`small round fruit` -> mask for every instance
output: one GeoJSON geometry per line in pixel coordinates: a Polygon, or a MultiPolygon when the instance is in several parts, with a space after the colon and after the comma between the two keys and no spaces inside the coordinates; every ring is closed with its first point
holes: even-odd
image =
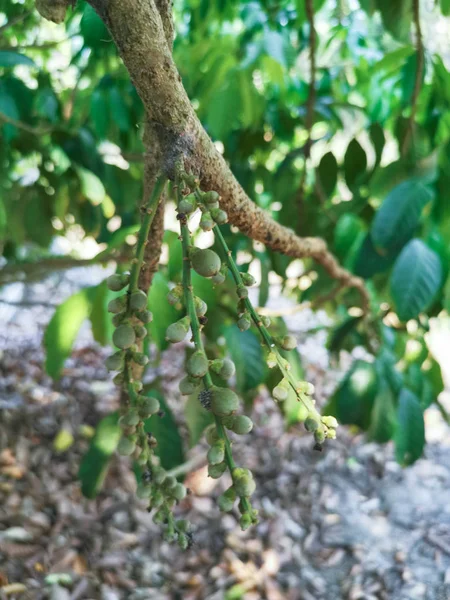
{"type": "Polygon", "coordinates": [[[125,295],[117,298],[112,299],[108,304],[107,311],[114,314],[120,313],[126,308],[126,304],[127,302],[126,297],[125,295]]]}
{"type": "Polygon", "coordinates": [[[169,325],[166,331],[166,340],[172,343],[182,342],[185,338],[187,334],[188,329],[180,322],[176,322],[169,325]]]}
{"type": "Polygon", "coordinates": [[[196,202],[194,197],[190,196],[184,198],[179,202],[178,207],[178,212],[187,215],[192,213],[196,210],[197,206],[196,202]]]}
{"type": "Polygon", "coordinates": [[[131,427],[135,426],[139,423],[140,419],[138,414],[134,410],[130,410],[127,414],[123,415],[119,420],[119,425],[122,427],[131,427]]]}
{"type": "Polygon", "coordinates": [[[241,515],[239,523],[242,531],[246,531],[252,524],[252,520],[251,516],[247,513],[244,513],[246,514],[241,515]]]}
{"type": "Polygon", "coordinates": [[[316,442],[317,443],[321,444],[322,443],[325,441],[326,435],[323,429],[317,429],[314,433],[314,438],[316,442]]]}
{"type": "Polygon", "coordinates": [[[219,464],[223,462],[225,457],[225,445],[223,440],[219,440],[214,443],[208,451],[207,455],[207,459],[208,463],[214,465],[219,464]]]}
{"type": "Polygon", "coordinates": [[[239,285],[236,290],[237,294],[239,299],[244,299],[248,298],[248,291],[245,286],[239,285]]]}
{"type": "Polygon", "coordinates": [[[128,285],[129,281],[129,274],[113,274],[107,278],[106,282],[109,290],[117,292],[122,290],[128,285]]]}
{"type": "Polygon", "coordinates": [[[214,479],[219,479],[223,474],[226,471],[227,467],[225,462],[222,463],[214,465],[208,465],[208,476],[214,479]]]}
{"type": "Polygon", "coordinates": [[[113,342],[115,346],[122,349],[126,349],[131,347],[135,342],[136,338],[134,330],[132,326],[127,324],[123,324],[116,328],[113,334],[113,342]]]}
{"type": "Polygon", "coordinates": [[[208,205],[213,204],[214,204],[220,200],[220,196],[217,191],[212,190],[205,193],[204,193],[202,198],[204,203],[208,205]]]}
{"type": "Polygon", "coordinates": [[[247,315],[243,315],[237,322],[237,325],[240,330],[240,331],[244,331],[248,330],[251,326],[251,320],[247,315]]]}
{"type": "Polygon", "coordinates": [[[119,351],[106,358],[105,363],[106,368],[110,371],[118,371],[122,370],[124,363],[124,353],[121,351],[119,351]]]}
{"type": "Polygon", "coordinates": [[[171,495],[178,501],[182,500],[186,497],[187,493],[186,487],[182,484],[181,483],[177,483],[174,488],[170,491],[171,495]]]}
{"type": "Polygon", "coordinates": [[[130,456],[135,450],[136,446],[135,442],[126,437],[123,437],[119,442],[117,449],[119,454],[123,456],[130,456]]]}
{"type": "Polygon", "coordinates": [[[211,277],[217,274],[220,270],[221,266],[221,262],[219,257],[213,250],[207,249],[203,249],[201,250],[197,250],[193,255],[191,260],[192,262],[192,266],[196,272],[200,275],[204,277],[211,277]]]}
{"type": "Polygon", "coordinates": [[[288,351],[293,350],[297,347],[297,341],[295,337],[291,335],[286,335],[278,340],[279,346],[283,349],[288,351]]]}
{"type": "Polygon", "coordinates": [[[137,487],[136,494],[139,499],[144,500],[149,499],[152,493],[152,487],[149,485],[143,484],[139,484],[137,487]]]}
{"type": "Polygon", "coordinates": [[[253,428],[253,424],[252,420],[248,417],[244,415],[237,415],[234,419],[231,429],[233,432],[239,435],[244,435],[249,433],[253,428]]]}
{"type": "Polygon", "coordinates": [[[241,277],[243,282],[245,286],[251,286],[255,285],[256,281],[254,277],[251,274],[247,273],[241,273],[241,277]]]}
{"type": "Polygon", "coordinates": [[[224,512],[230,512],[233,508],[236,498],[236,493],[233,487],[221,495],[220,495],[217,501],[220,510],[224,512]]]}
{"type": "Polygon", "coordinates": [[[180,381],[179,386],[179,390],[182,395],[190,395],[194,393],[198,389],[199,381],[195,379],[193,380],[188,377],[185,377],[180,381]]]}
{"type": "Polygon", "coordinates": [[[147,295],[143,290],[139,290],[131,294],[130,299],[130,308],[134,311],[138,311],[144,309],[147,305],[147,295]]]}
{"type": "Polygon", "coordinates": [[[235,373],[236,370],[235,365],[232,360],[228,359],[230,358],[225,358],[224,360],[223,358],[223,363],[221,368],[219,372],[219,376],[226,380],[232,378],[235,373]]]}
{"type": "Polygon", "coordinates": [[[228,216],[226,212],[219,208],[211,208],[210,212],[213,219],[219,226],[228,222],[228,216]]]}
{"type": "Polygon", "coordinates": [[[136,325],[134,328],[135,334],[137,339],[143,339],[147,334],[147,329],[142,325],[136,325]]]}
{"type": "Polygon", "coordinates": [[[234,486],[236,493],[239,497],[250,497],[254,492],[256,488],[252,473],[247,469],[235,469],[232,473],[234,486]]]}
{"type": "Polygon", "coordinates": [[[197,378],[201,378],[205,376],[208,371],[209,364],[207,359],[204,353],[200,351],[195,351],[188,360],[186,366],[187,373],[192,377],[197,378]]]}
{"type": "Polygon", "coordinates": [[[212,445],[220,439],[217,430],[216,425],[212,424],[206,429],[205,433],[205,437],[208,444],[212,445]]]}
{"type": "Polygon", "coordinates": [[[156,398],[150,397],[144,397],[140,403],[138,408],[141,418],[146,419],[155,414],[159,412],[160,408],[160,402],[156,398]]]}
{"type": "Polygon", "coordinates": [[[224,274],[221,272],[220,272],[215,275],[212,278],[213,283],[217,285],[223,284],[225,282],[226,278],[225,274],[224,274]]]}
{"type": "Polygon", "coordinates": [[[206,232],[208,232],[212,230],[215,224],[209,212],[206,212],[202,214],[199,225],[202,230],[206,232]]]}
{"type": "Polygon", "coordinates": [[[145,310],[135,312],[136,316],[142,323],[147,324],[153,321],[153,315],[150,310],[145,309],[145,310]]]}
{"type": "Polygon", "coordinates": [[[272,392],[272,394],[275,400],[279,401],[283,401],[287,400],[289,392],[287,388],[283,386],[279,385],[275,386],[272,392]]]}
{"type": "Polygon", "coordinates": [[[215,387],[212,389],[211,410],[216,416],[223,417],[231,416],[239,407],[239,398],[233,391],[227,388],[215,387]]]}

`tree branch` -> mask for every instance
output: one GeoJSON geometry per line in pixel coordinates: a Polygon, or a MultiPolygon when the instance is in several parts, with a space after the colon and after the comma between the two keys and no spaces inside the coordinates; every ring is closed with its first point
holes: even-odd
{"type": "Polygon", "coordinates": [[[50,132],[53,130],[53,127],[45,127],[41,128],[37,127],[34,127],[23,122],[10,117],[4,113],[0,111],[0,121],[2,121],[13,126],[26,132],[36,136],[40,136],[50,132]]]}
{"type": "Polygon", "coordinates": [[[230,222],[251,238],[262,242],[274,250],[296,258],[311,257],[323,265],[329,275],[348,287],[356,287],[361,294],[364,311],[368,309],[369,297],[363,281],[342,268],[328,250],[325,241],[319,238],[300,238],[292,231],[275,222],[246,195],[199,121],[185,91],[178,71],[174,63],[166,36],[161,15],[154,0],[88,0],[108,28],[147,112],[158,132],[159,139],[169,159],[182,152],[189,168],[200,176],[202,189],[216,189],[222,195],[222,207],[228,214],[230,222]]]}

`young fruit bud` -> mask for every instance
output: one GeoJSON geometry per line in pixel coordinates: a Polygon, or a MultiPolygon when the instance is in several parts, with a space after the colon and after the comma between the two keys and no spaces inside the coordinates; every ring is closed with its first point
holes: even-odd
{"type": "Polygon", "coordinates": [[[183,296],[183,290],[182,286],[178,285],[168,292],[167,299],[170,305],[174,305],[178,304],[181,300],[183,296]]]}
{"type": "Polygon", "coordinates": [[[226,358],[224,359],[217,359],[211,362],[211,370],[213,371],[223,379],[228,379],[232,377],[235,373],[235,365],[230,359],[226,358]]]}
{"type": "Polygon", "coordinates": [[[243,513],[245,514],[241,515],[239,523],[242,531],[246,531],[252,524],[252,517],[247,513],[243,513]]]}
{"type": "Polygon", "coordinates": [[[326,433],[326,438],[329,439],[336,439],[336,430],[334,429],[328,429],[326,433]]]}
{"type": "Polygon", "coordinates": [[[241,277],[242,280],[245,286],[252,286],[256,284],[256,280],[255,279],[251,274],[247,273],[240,273],[241,277]]]}
{"type": "Polygon", "coordinates": [[[122,349],[126,349],[131,347],[135,342],[136,337],[134,330],[132,326],[127,324],[123,324],[116,328],[113,334],[112,340],[115,346],[122,349]]]}
{"type": "Polygon", "coordinates": [[[212,277],[212,282],[217,285],[223,284],[224,283],[226,279],[226,275],[221,272],[218,273],[212,277]]]}
{"type": "Polygon", "coordinates": [[[221,495],[219,497],[217,502],[220,510],[224,512],[230,512],[233,508],[236,498],[236,492],[233,486],[232,486],[221,495]]]}
{"type": "Polygon", "coordinates": [[[187,373],[192,377],[197,378],[201,378],[205,376],[208,371],[209,364],[207,359],[204,353],[200,351],[195,351],[188,360],[186,366],[187,373]]]}
{"type": "Polygon", "coordinates": [[[164,503],[164,496],[160,490],[154,490],[152,496],[152,506],[156,508],[160,506],[164,503]]]}
{"type": "Polygon", "coordinates": [[[123,289],[128,285],[129,281],[129,274],[114,274],[109,276],[106,281],[108,289],[115,292],[121,291],[123,289]]]}
{"type": "Polygon", "coordinates": [[[137,381],[133,381],[129,384],[131,385],[133,390],[138,393],[142,391],[143,387],[143,385],[142,381],[136,380],[137,381]]]}
{"type": "Polygon", "coordinates": [[[225,462],[222,463],[214,465],[208,465],[208,476],[214,479],[219,479],[223,474],[226,471],[227,467],[225,462]]]}
{"type": "Polygon", "coordinates": [[[256,488],[252,473],[247,469],[233,469],[232,476],[234,485],[236,492],[239,497],[250,497],[254,492],[256,488]]]}
{"type": "Polygon", "coordinates": [[[237,322],[237,325],[240,330],[240,331],[244,331],[248,330],[251,326],[251,320],[248,314],[244,313],[239,319],[237,322]]]}
{"type": "Polygon", "coordinates": [[[178,207],[178,212],[184,214],[188,215],[192,213],[196,210],[197,206],[197,204],[194,196],[189,196],[184,198],[179,202],[178,207]]]}
{"type": "Polygon", "coordinates": [[[187,492],[186,488],[183,484],[179,483],[177,483],[174,488],[170,492],[173,497],[178,501],[179,501],[183,500],[186,496],[187,492]]]}
{"type": "Polygon", "coordinates": [[[195,177],[195,176],[191,174],[184,173],[183,172],[182,177],[184,181],[188,186],[191,189],[198,187],[199,183],[199,179],[195,177]]]}
{"type": "Polygon", "coordinates": [[[131,294],[130,299],[130,308],[134,311],[138,311],[144,309],[147,305],[147,295],[143,290],[139,290],[131,294]]]}
{"type": "Polygon", "coordinates": [[[176,485],[177,485],[177,481],[175,477],[171,475],[167,475],[164,481],[164,489],[172,491],[171,490],[175,489],[176,485]]]}
{"type": "Polygon", "coordinates": [[[211,409],[214,414],[219,417],[225,417],[230,416],[239,408],[239,400],[237,394],[228,388],[215,387],[212,388],[211,409]]]}
{"type": "Polygon", "coordinates": [[[203,231],[207,232],[212,230],[215,224],[213,220],[209,211],[207,211],[202,214],[200,221],[199,226],[203,231]]]}
{"type": "Polygon", "coordinates": [[[143,339],[147,334],[147,329],[142,325],[136,325],[134,328],[135,334],[137,339],[143,339]]]}
{"type": "Polygon", "coordinates": [[[149,360],[148,356],[140,352],[134,352],[132,358],[134,362],[140,366],[145,366],[148,364],[149,360]]]}
{"type": "Polygon", "coordinates": [[[180,533],[178,536],[178,543],[179,547],[183,550],[185,550],[187,549],[189,545],[189,541],[188,536],[187,537],[184,533],[180,533]]]}
{"type": "Polygon", "coordinates": [[[323,424],[329,428],[334,429],[335,429],[339,426],[338,422],[335,417],[331,416],[323,416],[321,419],[323,424]]]}
{"type": "Polygon", "coordinates": [[[135,442],[126,437],[123,437],[119,442],[117,449],[119,454],[123,456],[130,456],[135,450],[136,446],[135,442]]]}
{"type": "Polygon", "coordinates": [[[208,308],[206,302],[204,302],[201,298],[195,297],[194,301],[196,314],[199,317],[203,317],[206,313],[208,308]]]}
{"type": "Polygon", "coordinates": [[[290,335],[286,335],[286,336],[281,337],[274,340],[277,345],[278,346],[284,350],[288,351],[293,350],[297,347],[297,341],[295,337],[290,335]]]}
{"type": "Polygon", "coordinates": [[[127,315],[126,311],[124,311],[113,315],[112,319],[112,323],[114,327],[118,327],[120,325],[127,319],[127,315]]]}
{"type": "Polygon", "coordinates": [[[207,458],[208,464],[213,464],[211,465],[219,464],[223,462],[225,457],[225,445],[224,441],[220,439],[212,445],[207,454],[207,458]]]}
{"type": "Polygon", "coordinates": [[[160,402],[156,398],[150,397],[139,397],[139,405],[138,407],[139,415],[142,419],[146,419],[159,412],[160,408],[160,402]]]}
{"type": "Polygon", "coordinates": [[[239,284],[236,289],[237,294],[239,299],[244,299],[248,298],[248,290],[243,285],[239,284]]]}
{"type": "MultiPolygon", "coordinates": [[[[159,510],[154,514],[153,519],[152,518],[154,524],[160,524],[164,523],[166,517],[165,516],[165,511],[161,509],[162,510],[159,510]]],[[[152,504],[154,505],[154,501],[152,504]]]]}
{"type": "Polygon", "coordinates": [[[313,417],[309,416],[305,419],[304,424],[304,426],[307,431],[312,433],[316,431],[318,429],[319,425],[318,420],[313,417]]]}
{"type": "Polygon", "coordinates": [[[286,381],[284,379],[273,389],[272,394],[275,400],[279,401],[283,401],[287,400],[289,391],[289,387],[286,381]]]}
{"type": "Polygon", "coordinates": [[[192,379],[187,376],[180,381],[179,386],[179,390],[182,395],[191,395],[197,390],[200,383],[199,379],[192,379]]]}
{"type": "Polygon", "coordinates": [[[179,519],[181,520],[176,521],[175,525],[177,530],[182,533],[189,532],[191,529],[191,524],[188,520],[184,519],[179,519]]]}
{"type": "Polygon", "coordinates": [[[150,310],[144,309],[146,310],[138,311],[134,314],[142,323],[147,324],[153,321],[153,315],[150,310]]]}
{"type": "Polygon", "coordinates": [[[119,351],[106,358],[105,363],[106,368],[110,371],[119,371],[123,369],[124,363],[124,352],[119,351]]]}
{"type": "Polygon", "coordinates": [[[265,316],[263,316],[261,320],[262,320],[262,322],[263,326],[267,328],[270,327],[271,323],[271,321],[269,317],[265,316]]]}
{"type": "Polygon", "coordinates": [[[220,195],[215,191],[210,191],[205,193],[204,193],[202,197],[203,202],[207,205],[214,204],[220,201],[220,195]]]}
{"type": "Polygon", "coordinates": [[[314,433],[314,438],[316,442],[320,444],[323,443],[326,437],[325,433],[323,429],[317,429],[314,433]]]}
{"type": "Polygon", "coordinates": [[[149,499],[152,493],[152,486],[148,485],[142,483],[137,486],[136,495],[139,499],[144,500],[145,500],[149,499]]]}
{"type": "Polygon", "coordinates": [[[192,255],[191,260],[193,269],[200,275],[204,277],[212,277],[220,271],[221,263],[219,256],[212,250],[208,249],[197,249],[192,255]]]}
{"type": "Polygon", "coordinates": [[[219,208],[211,208],[210,211],[212,219],[219,225],[220,225],[224,224],[228,222],[228,217],[227,213],[219,208]]]}
{"type": "Polygon", "coordinates": [[[175,323],[173,323],[167,328],[166,333],[166,340],[175,343],[180,342],[184,340],[188,332],[190,324],[190,320],[189,317],[185,317],[175,323]]]}
{"type": "Polygon", "coordinates": [[[208,427],[205,432],[205,436],[206,440],[209,445],[212,445],[220,439],[215,425],[213,424],[209,426],[208,427]]]}
{"type": "Polygon", "coordinates": [[[269,352],[269,353],[266,360],[268,367],[271,369],[277,366],[278,362],[277,359],[277,355],[273,352],[269,352]]]}
{"type": "Polygon", "coordinates": [[[138,424],[140,420],[139,416],[137,412],[133,410],[131,410],[126,414],[119,418],[119,425],[122,427],[132,427],[138,425],[138,424]]]}
{"type": "Polygon", "coordinates": [[[127,300],[125,295],[122,296],[118,297],[111,300],[108,304],[108,312],[115,314],[120,313],[126,308],[127,300]]]}
{"type": "Polygon", "coordinates": [[[252,420],[248,417],[244,415],[239,415],[234,418],[234,421],[230,429],[235,433],[239,435],[244,435],[249,433],[253,428],[253,424],[252,420]]]}
{"type": "Polygon", "coordinates": [[[113,378],[113,382],[114,384],[119,386],[123,384],[125,380],[124,375],[123,373],[119,373],[113,378]]]}

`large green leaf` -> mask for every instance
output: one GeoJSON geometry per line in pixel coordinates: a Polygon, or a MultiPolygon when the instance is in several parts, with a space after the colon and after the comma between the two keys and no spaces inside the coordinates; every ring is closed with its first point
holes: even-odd
{"type": "Polygon", "coordinates": [[[334,229],[334,250],[339,258],[344,259],[347,255],[358,235],[366,229],[365,225],[361,218],[351,212],[341,215],[334,229]]]}
{"type": "Polygon", "coordinates": [[[408,388],[403,388],[400,393],[397,412],[397,421],[398,423],[395,436],[395,451],[396,459],[401,465],[406,466],[410,465],[416,461],[422,454],[425,443],[425,432],[423,415],[419,399],[408,388]]]}
{"type": "Polygon", "coordinates": [[[24,55],[17,52],[12,51],[0,50],[0,67],[14,67],[19,65],[32,67],[36,66],[33,60],[27,56],[24,55]]]}
{"type": "Polygon", "coordinates": [[[383,252],[401,249],[404,245],[413,235],[419,223],[424,207],[433,200],[434,194],[428,187],[416,180],[410,180],[401,183],[391,190],[377,212],[371,227],[371,235],[375,246],[383,252]]]}
{"type": "Polygon", "coordinates": [[[121,435],[121,430],[118,424],[118,413],[114,412],[101,420],[97,426],[95,433],[88,450],[84,456],[81,462],[78,476],[81,482],[81,489],[84,496],[91,499],[97,495],[101,488],[107,473],[110,460],[118,445],[121,435]]]}
{"type": "Polygon", "coordinates": [[[361,182],[366,171],[367,167],[367,159],[365,151],[357,140],[353,139],[349,144],[346,151],[344,159],[344,172],[347,185],[351,190],[361,182]]]}
{"type": "Polygon", "coordinates": [[[381,13],[383,23],[387,30],[398,40],[404,42],[408,42],[410,37],[410,32],[412,20],[412,0],[376,0],[376,4],[381,13]]]}
{"type": "Polygon", "coordinates": [[[395,263],[391,276],[390,286],[395,308],[400,320],[405,321],[416,317],[431,305],[442,283],[443,268],[438,255],[424,244],[420,239],[414,239],[409,242],[402,251],[395,263]]]}
{"type": "Polygon", "coordinates": [[[89,318],[97,290],[97,286],[86,288],[71,296],[59,306],[57,308],[46,329],[44,336],[44,344],[46,351],[46,370],[49,375],[54,378],[58,378],[65,361],[71,353],[73,345],[78,334],[80,328],[84,321],[89,318]]]}
{"type": "Polygon", "coordinates": [[[243,393],[255,388],[263,382],[265,374],[266,365],[261,345],[257,336],[250,330],[241,332],[236,325],[226,327],[223,331],[231,357],[236,365],[236,386],[239,392],[243,393]]]}
{"type": "Polygon", "coordinates": [[[328,152],[323,155],[317,168],[318,178],[320,184],[327,198],[331,196],[336,186],[338,173],[338,166],[336,158],[332,152],[328,152]]]}
{"type": "Polygon", "coordinates": [[[158,390],[152,389],[145,391],[145,395],[149,397],[154,397],[159,400],[164,416],[154,415],[145,421],[145,431],[152,434],[156,439],[158,443],[155,450],[160,459],[163,468],[169,470],[179,465],[184,462],[184,455],[182,439],[172,413],[164,397],[158,390]]]}

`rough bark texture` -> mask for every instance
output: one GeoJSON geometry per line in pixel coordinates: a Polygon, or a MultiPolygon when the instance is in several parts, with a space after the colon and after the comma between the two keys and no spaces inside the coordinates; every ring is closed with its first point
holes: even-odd
{"type": "MultiPolygon", "coordinates": [[[[183,152],[188,167],[199,176],[203,190],[216,189],[222,196],[221,206],[228,214],[230,222],[250,237],[262,242],[272,249],[293,257],[312,257],[322,265],[330,275],[344,285],[357,288],[361,294],[364,310],[368,308],[368,295],[362,280],[343,269],[328,251],[325,242],[319,238],[300,238],[292,231],[275,222],[247,196],[198,120],[182,84],[180,76],[172,58],[170,41],[173,31],[166,21],[170,6],[168,0],[89,0],[109,29],[155,129],[157,129],[161,148],[171,149],[173,153],[183,152]]],[[[165,159],[170,162],[172,155],[168,152],[165,159]]]]}

